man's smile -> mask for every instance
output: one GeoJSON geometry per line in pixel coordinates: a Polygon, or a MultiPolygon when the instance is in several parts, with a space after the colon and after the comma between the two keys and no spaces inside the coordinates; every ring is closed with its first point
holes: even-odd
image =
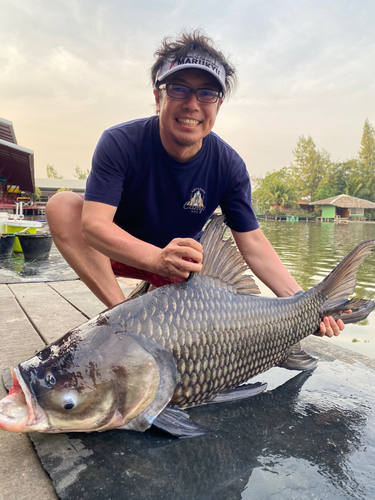
{"type": "Polygon", "coordinates": [[[181,124],[184,125],[191,126],[195,126],[199,124],[201,122],[195,119],[181,118],[177,118],[176,121],[181,124]]]}

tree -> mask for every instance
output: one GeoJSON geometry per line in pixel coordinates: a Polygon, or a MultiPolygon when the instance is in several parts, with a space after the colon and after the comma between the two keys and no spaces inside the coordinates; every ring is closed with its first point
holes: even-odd
{"type": "Polygon", "coordinates": [[[286,168],[271,173],[267,173],[264,179],[256,179],[257,187],[252,195],[256,198],[258,204],[268,209],[271,207],[280,208],[287,204],[295,205],[298,200],[290,179],[290,171],[286,168]]]}
{"type": "Polygon", "coordinates": [[[58,175],[58,174],[55,168],[51,165],[47,165],[46,170],[47,168],[47,178],[54,179],[63,179],[63,176],[58,175]]]}
{"type": "Polygon", "coordinates": [[[360,150],[358,156],[360,167],[360,177],[363,182],[364,186],[368,191],[367,198],[373,201],[375,200],[375,134],[374,127],[369,122],[367,118],[364,124],[360,150]]]}
{"type": "Polygon", "coordinates": [[[56,192],[57,193],[65,191],[71,191],[73,190],[65,187],[61,187],[63,188],[59,188],[56,192]]]}
{"type": "Polygon", "coordinates": [[[324,177],[319,183],[314,195],[314,201],[321,200],[345,193],[347,187],[348,179],[358,174],[358,161],[353,159],[343,162],[329,163],[326,168],[324,177]]]}
{"type": "Polygon", "coordinates": [[[359,160],[365,168],[369,170],[373,170],[375,166],[375,132],[374,127],[370,124],[367,118],[364,124],[360,150],[358,154],[359,160]]]}
{"type": "Polygon", "coordinates": [[[41,191],[39,187],[37,186],[35,186],[35,191],[33,195],[33,201],[36,202],[40,200],[41,195],[41,191]]]}
{"type": "Polygon", "coordinates": [[[76,166],[75,168],[75,172],[74,177],[80,180],[86,180],[91,170],[87,169],[84,171],[83,172],[79,166],[76,166]]]}
{"type": "Polygon", "coordinates": [[[330,164],[330,157],[329,153],[323,150],[321,152],[317,150],[315,144],[310,135],[307,139],[303,136],[300,136],[296,147],[293,151],[294,157],[294,162],[291,167],[297,192],[299,196],[308,198],[311,202],[312,201],[319,184],[325,176],[327,169],[330,164]]]}
{"type": "Polygon", "coordinates": [[[353,175],[348,178],[346,182],[345,193],[347,195],[359,198],[363,198],[367,197],[370,193],[370,190],[366,187],[365,186],[363,181],[358,177],[354,175],[353,175]]]}

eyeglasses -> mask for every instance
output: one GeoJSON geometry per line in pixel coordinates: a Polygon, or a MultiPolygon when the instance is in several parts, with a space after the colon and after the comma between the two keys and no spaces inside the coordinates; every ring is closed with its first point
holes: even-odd
{"type": "Polygon", "coordinates": [[[204,88],[199,88],[194,90],[187,86],[170,83],[166,83],[168,84],[163,84],[158,87],[159,89],[166,90],[168,96],[172,98],[182,100],[187,99],[191,92],[195,94],[198,101],[205,103],[215,103],[224,96],[223,92],[215,90],[204,88]]]}

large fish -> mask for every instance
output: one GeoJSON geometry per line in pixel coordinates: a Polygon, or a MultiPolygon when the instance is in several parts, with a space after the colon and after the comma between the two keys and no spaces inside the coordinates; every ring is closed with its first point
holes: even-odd
{"type": "Polygon", "coordinates": [[[363,320],[373,309],[375,302],[357,299],[347,300],[355,289],[358,267],[374,249],[375,241],[361,243],[319,284],[305,293],[290,298],[267,298],[255,296],[259,291],[251,276],[244,273],[247,267],[231,239],[222,240],[226,228],[221,217],[216,217],[207,227],[202,240],[204,259],[202,271],[184,282],[168,285],[110,308],[79,327],[72,330],[12,370],[13,386],[7,397],[0,401],[0,429],[18,432],[91,432],[117,428],[143,431],[153,425],[178,436],[202,434],[205,430],[190,420],[182,409],[207,403],[227,401],[248,397],[265,390],[266,384],[242,384],[257,374],[275,366],[284,366],[291,369],[312,369],[317,362],[297,347],[300,340],[316,332],[323,317],[327,315],[340,316],[344,310],[352,309],[351,314],[343,314],[342,318],[345,323],[363,320]]]}

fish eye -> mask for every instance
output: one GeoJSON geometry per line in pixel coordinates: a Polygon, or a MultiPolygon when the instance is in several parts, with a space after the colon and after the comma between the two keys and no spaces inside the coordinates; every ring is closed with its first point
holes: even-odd
{"type": "Polygon", "coordinates": [[[75,400],[72,398],[68,398],[63,402],[63,406],[65,410],[73,410],[71,409],[75,408],[76,404],[75,400]]]}
{"type": "Polygon", "coordinates": [[[47,385],[52,386],[56,384],[56,380],[54,376],[50,373],[45,376],[45,381],[47,385]]]}

